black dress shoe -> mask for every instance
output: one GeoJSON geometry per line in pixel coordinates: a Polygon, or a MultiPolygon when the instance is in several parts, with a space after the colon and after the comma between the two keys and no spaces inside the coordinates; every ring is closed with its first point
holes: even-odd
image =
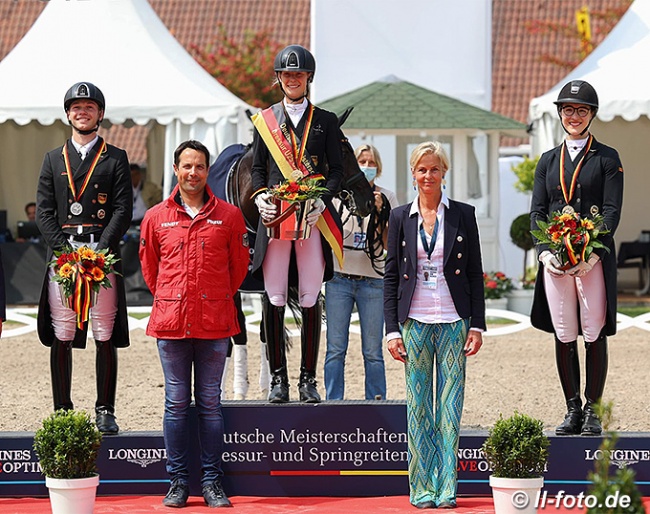
{"type": "Polygon", "coordinates": [[[430,501],[423,501],[425,502],[421,502],[414,504],[415,507],[419,509],[426,509],[430,508],[432,509],[436,508],[436,506],[434,502],[430,501]]]}
{"type": "Polygon", "coordinates": [[[457,507],[457,505],[456,501],[452,500],[451,501],[447,501],[439,503],[437,507],[441,509],[453,509],[457,507]]]}
{"type": "Polygon", "coordinates": [[[321,399],[316,386],[317,383],[314,377],[309,376],[305,377],[302,377],[299,386],[300,401],[304,403],[320,403],[321,399]]]}
{"type": "Polygon", "coordinates": [[[214,508],[233,507],[230,501],[227,497],[219,481],[215,480],[214,482],[203,486],[202,491],[205,502],[209,507],[214,508]]]}
{"type": "Polygon", "coordinates": [[[178,481],[172,482],[171,486],[167,494],[163,500],[163,505],[168,507],[179,508],[185,507],[189,496],[189,486],[183,482],[178,481]]]}
{"type": "Polygon", "coordinates": [[[114,435],[119,432],[119,428],[116,422],[114,414],[107,409],[101,408],[96,410],[96,424],[99,430],[102,434],[109,435],[114,435]]]}
{"type": "Polygon", "coordinates": [[[276,381],[274,380],[271,385],[271,389],[269,393],[268,401],[271,403],[285,403],[289,402],[289,387],[287,382],[281,381],[276,381]]]}

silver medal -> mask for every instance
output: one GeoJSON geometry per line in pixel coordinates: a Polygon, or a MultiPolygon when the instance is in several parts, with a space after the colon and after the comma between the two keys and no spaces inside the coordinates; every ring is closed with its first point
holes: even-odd
{"type": "Polygon", "coordinates": [[[562,209],[562,213],[571,215],[575,213],[575,211],[573,207],[569,205],[567,205],[562,209]]]}
{"type": "Polygon", "coordinates": [[[70,209],[71,214],[75,215],[76,216],[80,215],[83,211],[83,209],[82,205],[78,202],[75,202],[71,204],[70,209]]]}

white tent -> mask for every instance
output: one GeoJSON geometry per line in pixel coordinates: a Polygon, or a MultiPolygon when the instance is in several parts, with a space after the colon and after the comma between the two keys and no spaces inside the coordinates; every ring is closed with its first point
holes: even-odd
{"type": "Polygon", "coordinates": [[[147,145],[149,157],[148,167],[153,177],[165,176],[165,191],[171,187],[173,151],[178,144],[188,138],[201,139],[214,156],[230,143],[245,141],[250,138],[250,126],[244,112],[249,106],[222,86],[193,59],[169,32],[146,0],[51,0],[26,35],[0,63],[0,150],[0,205],[9,210],[10,228],[21,217],[24,203],[35,198],[37,179],[44,152],[63,143],[70,134],[62,104],[65,91],[76,81],[89,81],[101,88],[106,98],[106,120],[111,124],[149,125],[151,129],[147,145]]]}
{"type": "Polygon", "coordinates": [[[590,82],[598,92],[600,105],[597,117],[592,126],[592,131],[597,139],[617,149],[621,157],[625,173],[625,186],[623,216],[617,234],[617,241],[634,240],[641,231],[649,229],[647,192],[650,188],[650,174],[648,170],[648,142],[650,138],[650,72],[648,66],[650,59],[650,0],[636,0],[604,41],[577,67],[547,93],[530,101],[529,116],[533,124],[533,153],[537,155],[559,144],[564,138],[554,102],[561,87],[570,80],[581,79],[590,82]]]}

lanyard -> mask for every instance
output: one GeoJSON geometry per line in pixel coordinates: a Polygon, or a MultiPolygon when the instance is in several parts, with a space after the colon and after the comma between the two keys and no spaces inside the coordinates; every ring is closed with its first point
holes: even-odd
{"type": "Polygon", "coordinates": [[[424,250],[427,254],[427,260],[431,261],[430,260],[435,247],[438,232],[439,224],[437,216],[436,215],[436,219],[433,232],[431,239],[431,247],[427,242],[426,234],[424,228],[424,223],[421,224],[419,231],[424,250]]]}

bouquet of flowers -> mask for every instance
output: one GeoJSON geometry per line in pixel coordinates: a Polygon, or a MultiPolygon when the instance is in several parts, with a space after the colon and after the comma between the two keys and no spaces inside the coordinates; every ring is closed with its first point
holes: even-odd
{"type": "Polygon", "coordinates": [[[106,250],[95,251],[85,245],[76,250],[62,251],[54,251],[55,259],[48,264],[54,269],[53,281],[59,284],[64,304],[74,310],[77,314],[77,324],[80,329],[88,319],[88,312],[91,306],[93,293],[98,293],[101,287],[108,288],[112,287],[108,277],[108,273],[116,273],[113,268],[118,259],[106,250]]]}
{"type": "Polygon", "coordinates": [[[530,231],[536,239],[538,244],[547,244],[565,269],[572,267],[582,261],[587,261],[595,248],[610,249],[597,239],[601,235],[610,232],[604,226],[603,216],[599,214],[595,215],[591,218],[581,218],[577,212],[564,212],[556,211],[550,214],[547,222],[537,220],[538,230],[530,231]]]}
{"type": "Polygon", "coordinates": [[[319,185],[319,182],[325,180],[321,174],[305,176],[299,170],[295,170],[292,174],[290,178],[270,188],[269,191],[272,195],[276,199],[292,203],[300,202],[311,199],[315,199],[328,192],[328,189],[319,185]]]}
{"type": "Polygon", "coordinates": [[[513,284],[511,279],[506,276],[503,272],[498,271],[496,272],[487,272],[483,274],[484,284],[484,295],[486,299],[498,299],[503,297],[514,288],[513,284]]]}

